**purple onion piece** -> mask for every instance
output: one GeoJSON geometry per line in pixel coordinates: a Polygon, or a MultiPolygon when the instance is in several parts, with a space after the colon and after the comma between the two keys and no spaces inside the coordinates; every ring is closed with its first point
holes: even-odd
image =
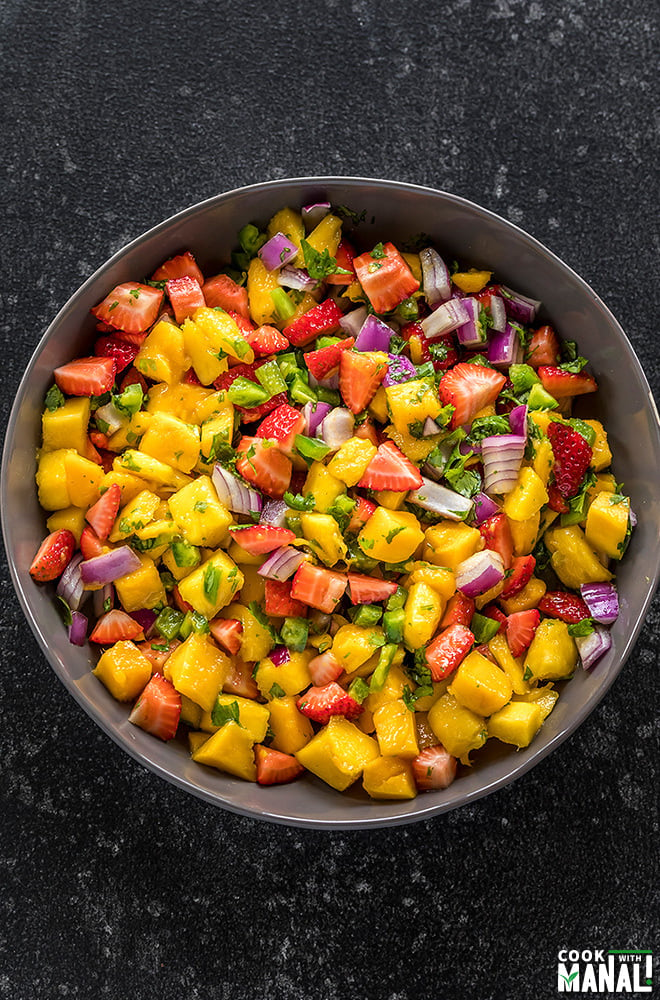
{"type": "Polygon", "coordinates": [[[463,521],[469,516],[473,505],[471,500],[423,476],[423,485],[416,490],[412,491],[408,494],[407,501],[453,521],[463,521]]]}
{"type": "Polygon", "coordinates": [[[92,596],[94,613],[96,618],[100,618],[103,614],[114,608],[115,600],[115,593],[113,585],[110,583],[105,585],[100,589],[93,592],[92,596]]]}
{"type": "Polygon", "coordinates": [[[504,494],[515,486],[523,456],[526,442],[526,438],[520,435],[504,434],[484,438],[481,443],[481,452],[484,471],[484,490],[488,493],[504,494]]]}
{"type": "Polygon", "coordinates": [[[488,549],[484,549],[460,563],[456,569],[456,587],[466,596],[472,598],[482,595],[493,588],[504,579],[504,567],[502,559],[498,553],[488,549]]]}
{"type": "Polygon", "coordinates": [[[427,417],[423,426],[422,433],[424,437],[429,437],[440,433],[441,429],[435,421],[431,418],[427,417]]]}
{"type": "Polygon", "coordinates": [[[521,362],[523,355],[523,350],[517,330],[508,323],[503,332],[492,333],[488,346],[487,358],[492,366],[505,368],[521,362]]]}
{"type": "Polygon", "coordinates": [[[619,614],[619,603],[617,591],[613,584],[605,582],[583,584],[580,588],[581,595],[589,610],[590,615],[596,623],[606,625],[612,624],[617,618],[619,614]]]}
{"type": "Polygon", "coordinates": [[[513,408],[508,415],[512,433],[518,436],[527,437],[527,415],[528,409],[527,404],[522,404],[513,408]]]}
{"type": "Polygon", "coordinates": [[[479,320],[481,305],[476,299],[467,297],[460,302],[468,317],[467,321],[456,328],[456,333],[459,344],[466,348],[477,348],[482,346],[486,341],[486,332],[483,328],[479,320]]]}
{"type": "Polygon", "coordinates": [[[269,654],[269,658],[275,666],[282,666],[290,661],[290,653],[286,646],[280,645],[273,648],[269,654]]]}
{"type": "Polygon", "coordinates": [[[258,574],[267,578],[282,581],[290,578],[306,558],[305,554],[298,549],[291,546],[282,546],[272,552],[258,570],[258,574]]]}
{"type": "Polygon", "coordinates": [[[356,339],[354,347],[356,351],[388,351],[392,334],[391,328],[376,316],[372,314],[366,317],[356,339]]]}
{"type": "Polygon", "coordinates": [[[309,402],[303,406],[302,412],[305,419],[305,429],[304,433],[308,436],[317,436],[318,430],[324,419],[332,411],[332,406],[325,402],[319,402],[315,403],[309,402]]]}
{"type": "Polygon", "coordinates": [[[503,332],[507,324],[507,318],[504,300],[499,295],[491,294],[490,299],[490,312],[492,323],[492,329],[496,332],[503,332]]]}
{"type": "Polygon", "coordinates": [[[140,560],[136,553],[127,545],[123,545],[99,556],[83,561],[80,565],[82,579],[85,584],[102,585],[112,582],[140,568],[140,560]]]}
{"type": "Polygon", "coordinates": [[[274,271],[278,270],[287,264],[297,256],[298,249],[294,242],[282,233],[278,232],[261,247],[258,251],[258,255],[261,260],[268,271],[274,271]]]}
{"type": "Polygon", "coordinates": [[[630,508],[629,515],[629,519],[631,528],[636,528],[638,521],[637,516],[634,511],[630,508]]]}
{"type": "Polygon", "coordinates": [[[469,322],[472,316],[464,304],[465,300],[461,301],[453,298],[439,306],[434,312],[421,321],[421,327],[426,337],[431,340],[446,334],[469,322]]]}
{"type": "Polygon", "coordinates": [[[311,278],[306,270],[289,265],[285,265],[280,271],[278,277],[278,285],[300,291],[311,291],[316,287],[317,283],[316,279],[311,278]]]}
{"type": "Polygon", "coordinates": [[[477,524],[481,523],[500,511],[499,505],[489,496],[484,492],[480,492],[473,497],[474,509],[475,512],[474,517],[477,524]]]}
{"type": "Polygon", "coordinates": [[[56,594],[64,600],[72,611],[78,610],[88,594],[85,590],[80,567],[83,561],[82,553],[75,553],[61,576],[56,589],[56,594]]]}
{"type": "Polygon", "coordinates": [[[341,329],[351,337],[356,339],[368,314],[366,306],[348,311],[340,318],[339,323],[341,329]]]}
{"type": "Polygon", "coordinates": [[[422,286],[426,300],[430,307],[443,303],[451,297],[451,281],[448,268],[436,250],[429,247],[421,251],[419,255],[422,271],[422,286]]]}
{"type": "Polygon", "coordinates": [[[215,465],[212,475],[212,480],[220,502],[232,512],[247,515],[255,511],[259,513],[262,509],[263,502],[260,494],[247,486],[235,476],[219,465],[215,465]]]}
{"type": "Polygon", "coordinates": [[[289,508],[283,500],[267,499],[265,502],[260,515],[260,523],[271,526],[283,528],[286,527],[285,517],[289,508]]]}
{"type": "Polygon", "coordinates": [[[336,390],[339,388],[339,368],[322,379],[318,379],[310,372],[308,377],[310,387],[314,388],[321,387],[329,389],[336,390]]]}
{"type": "Polygon", "coordinates": [[[336,451],[353,436],[355,420],[354,416],[348,409],[336,407],[325,417],[320,427],[320,434],[316,433],[332,451],[336,451]]]}
{"type": "Polygon", "coordinates": [[[73,610],[71,616],[72,620],[68,628],[68,636],[70,643],[79,646],[85,645],[87,638],[87,632],[88,620],[86,616],[77,610],[73,610]]]}
{"type": "Polygon", "coordinates": [[[608,652],[612,645],[612,639],[609,631],[597,626],[590,635],[582,637],[575,637],[575,642],[579,653],[583,668],[586,670],[590,669],[600,658],[608,652]]]}
{"type": "Polygon", "coordinates": [[[535,300],[525,296],[503,285],[499,285],[499,290],[504,300],[504,304],[507,315],[519,322],[526,324],[532,323],[534,320],[541,304],[540,300],[535,300]]]}
{"type": "Polygon", "coordinates": [[[303,207],[301,211],[302,218],[308,231],[315,227],[331,210],[331,206],[328,201],[311,203],[303,207]]]}
{"type": "Polygon", "coordinates": [[[418,377],[417,370],[414,365],[406,356],[389,354],[388,357],[388,369],[382,383],[384,387],[409,381],[418,377]]]}
{"type": "Polygon", "coordinates": [[[146,638],[149,638],[152,632],[157,616],[156,612],[150,609],[140,609],[129,613],[129,615],[141,626],[146,638]]]}

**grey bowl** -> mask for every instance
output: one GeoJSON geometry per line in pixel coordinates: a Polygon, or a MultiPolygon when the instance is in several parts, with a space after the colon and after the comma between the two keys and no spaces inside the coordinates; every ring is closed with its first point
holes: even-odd
{"type": "Polygon", "coordinates": [[[9,420],[3,456],[1,493],[3,533],[13,582],[25,615],[48,661],[74,698],[113,740],[156,774],[215,805],[255,818],[298,826],[322,828],[365,828],[408,823],[436,815],[477,799],[515,780],[565,740],[600,702],[624,664],[636,640],[660,573],[660,552],[658,548],[660,443],[658,415],[644,373],[620,325],[588,285],[546,248],[512,224],[464,199],[431,189],[382,180],[331,177],[268,182],[228,192],[187,209],[144,234],[116,254],[81,286],[56,316],[38,346],[21,382],[9,420]],[[262,788],[194,764],[181,743],[163,744],[127,722],[128,708],[117,703],[92,675],[89,649],[70,646],[48,589],[34,585],[27,568],[44,534],[44,515],[37,504],[34,477],[43,401],[54,368],[75,356],[88,353],[94,325],[89,311],[116,283],[149,274],[165,258],[187,247],[193,250],[204,271],[227,260],[238,229],[248,221],[263,223],[282,205],[303,205],[321,197],[366,215],[357,232],[367,248],[380,239],[404,240],[420,232],[428,233],[448,256],[495,269],[498,279],[544,302],[544,315],[566,339],[577,339],[599,380],[600,392],[589,400],[589,411],[606,423],[615,458],[615,472],[630,493],[639,523],[618,576],[622,611],[612,631],[613,649],[590,673],[581,671],[565,686],[556,708],[531,746],[518,753],[491,740],[472,768],[447,789],[404,802],[372,802],[358,788],[341,795],[310,776],[289,786],[262,788]]]}

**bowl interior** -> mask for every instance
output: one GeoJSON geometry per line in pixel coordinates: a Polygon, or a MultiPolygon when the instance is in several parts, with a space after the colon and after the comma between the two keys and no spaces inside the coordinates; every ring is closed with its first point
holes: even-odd
{"type": "Polygon", "coordinates": [[[500,787],[526,771],[571,733],[603,697],[633,646],[659,575],[658,547],[660,444],[657,412],[642,369],[618,323],[594,293],[577,275],[534,239],[493,214],[456,196],[395,182],[339,178],[280,180],[229,192],[188,209],[135,240],[106,263],[68,301],[44,335],[21,383],[8,425],[3,459],[2,514],[4,537],[14,584],[28,621],[55,672],[84,709],[122,747],[161,776],[220,806],[270,821],[317,827],[377,826],[414,821],[456,807],[500,787]],[[449,260],[456,258],[494,270],[499,280],[544,302],[542,316],[565,338],[578,341],[580,351],[590,359],[601,391],[587,402],[589,413],[605,422],[614,456],[614,472],[629,493],[639,522],[618,575],[622,613],[612,629],[613,649],[590,673],[578,670],[532,745],[517,753],[491,740],[474,764],[449,789],[405,802],[370,802],[358,788],[341,795],[310,776],[290,786],[263,789],[193,763],[182,743],[162,744],[127,722],[127,707],[118,704],[91,674],[89,649],[70,646],[48,589],[35,586],[28,574],[29,564],[44,534],[44,515],[37,503],[34,478],[42,405],[55,367],[89,350],[95,325],[89,311],[116,283],[150,274],[165,257],[190,248],[207,274],[228,260],[239,228],[249,221],[262,225],[283,205],[301,206],[322,197],[363,217],[354,234],[359,248],[368,249],[383,238],[402,243],[425,232],[449,260]]]}

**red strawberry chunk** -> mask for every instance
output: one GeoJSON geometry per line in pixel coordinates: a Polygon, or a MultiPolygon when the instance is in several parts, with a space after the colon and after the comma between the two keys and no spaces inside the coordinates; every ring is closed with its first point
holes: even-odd
{"type": "Polygon", "coordinates": [[[375,456],[371,461],[358,485],[362,488],[368,488],[379,491],[386,490],[401,492],[420,488],[423,484],[421,473],[393,442],[389,441],[380,445],[375,456]]]}
{"type": "Polygon", "coordinates": [[[292,473],[292,463],[280,450],[276,441],[254,437],[243,436],[237,448],[239,456],[236,463],[236,469],[243,478],[269,496],[280,500],[289,487],[292,473]]]}
{"type": "Polygon", "coordinates": [[[262,422],[257,429],[256,437],[277,440],[284,453],[292,453],[296,434],[304,434],[305,418],[301,412],[288,404],[284,403],[271,412],[262,422]]]}
{"type": "Polygon", "coordinates": [[[520,592],[527,584],[532,576],[536,565],[536,561],[533,555],[527,555],[513,558],[510,576],[506,578],[505,585],[500,596],[504,598],[509,598],[520,592]]]}
{"type": "Polygon", "coordinates": [[[95,504],[90,507],[86,514],[85,518],[92,528],[99,539],[105,540],[109,535],[117,515],[121,501],[121,487],[114,482],[106,491],[95,504]]]}
{"type": "Polygon", "coordinates": [[[79,396],[101,395],[111,390],[115,379],[115,363],[112,357],[87,357],[76,359],[55,369],[54,374],[55,382],[62,392],[68,395],[79,396]]]}
{"type": "Polygon", "coordinates": [[[257,684],[252,675],[254,664],[240,659],[237,655],[233,654],[230,659],[230,667],[222,688],[223,692],[248,698],[257,699],[260,694],[257,684]]]}
{"type": "Polygon", "coordinates": [[[441,628],[444,629],[451,625],[457,624],[469,626],[475,611],[475,603],[473,599],[467,597],[459,591],[454,596],[449,599],[445,612],[441,622],[441,628]]]}
{"type": "Polygon", "coordinates": [[[416,786],[420,791],[446,788],[452,783],[455,777],[457,768],[457,759],[451,755],[441,744],[424,748],[412,762],[412,768],[416,786]]]}
{"type": "Polygon", "coordinates": [[[456,365],[445,373],[440,382],[438,389],[440,401],[445,405],[452,404],[455,408],[451,422],[451,429],[470,423],[478,411],[495,402],[506,381],[506,376],[489,367],[464,362],[456,365]]]}
{"type": "Polygon", "coordinates": [[[343,668],[337,659],[330,650],[313,658],[308,665],[308,669],[314,685],[318,687],[322,687],[338,679],[343,672],[343,668]]]}
{"type": "Polygon", "coordinates": [[[241,406],[235,406],[235,410],[242,415],[243,423],[252,423],[260,419],[283,404],[287,402],[287,394],[283,392],[275,395],[268,400],[258,406],[250,408],[246,408],[241,406]]]}
{"type": "Polygon", "coordinates": [[[140,695],[129,717],[129,721],[164,741],[168,741],[175,736],[181,712],[182,703],[181,696],[169,680],[158,674],[154,674],[140,695]]]}
{"type": "Polygon", "coordinates": [[[248,293],[245,287],[240,286],[225,274],[220,274],[203,281],[202,289],[206,303],[210,307],[221,307],[230,314],[236,313],[249,320],[248,293]]]}
{"type": "Polygon", "coordinates": [[[304,617],[307,612],[307,606],[299,600],[294,599],[291,595],[292,589],[292,580],[277,580],[265,579],[264,606],[266,614],[270,617],[304,617]]]}
{"type": "Polygon", "coordinates": [[[382,245],[382,256],[374,257],[370,251],[354,258],[353,263],[357,277],[375,312],[383,314],[390,311],[420,288],[420,284],[395,246],[389,242],[382,245]]]}
{"type": "Polygon", "coordinates": [[[489,618],[492,620],[497,622],[501,625],[506,625],[507,617],[495,604],[489,604],[482,609],[480,613],[484,616],[489,618]]]}
{"type": "Polygon", "coordinates": [[[166,284],[166,290],[173,308],[177,324],[182,324],[184,320],[192,315],[196,309],[206,305],[201,286],[197,280],[188,276],[168,280],[166,284]]]}
{"type": "Polygon", "coordinates": [[[287,325],[282,331],[291,344],[298,347],[304,346],[321,334],[330,333],[336,329],[343,314],[336,304],[331,298],[324,301],[287,325]]]}
{"type": "Polygon", "coordinates": [[[354,509],[347,529],[348,533],[357,534],[364,526],[375,511],[377,506],[375,503],[363,497],[356,497],[357,503],[354,509]]]}
{"type": "Polygon", "coordinates": [[[136,644],[140,651],[149,661],[152,666],[152,673],[162,673],[165,664],[168,658],[181,643],[179,640],[163,640],[163,642],[154,642],[150,640],[136,644]],[[153,647],[162,645],[166,647],[162,649],[153,647]]]}
{"type": "Polygon", "coordinates": [[[272,326],[264,325],[246,335],[246,340],[252,348],[255,354],[262,356],[274,354],[284,350],[288,349],[290,345],[288,339],[276,328],[272,326]]]}
{"type": "Polygon", "coordinates": [[[513,657],[520,657],[529,647],[540,622],[540,615],[537,609],[531,609],[510,614],[507,619],[506,630],[506,638],[513,657]]]}
{"type": "Polygon", "coordinates": [[[569,510],[569,505],[563,497],[555,483],[548,484],[548,506],[554,511],[558,513],[567,513],[569,510]]]}
{"type": "Polygon", "coordinates": [[[201,386],[202,384],[196,373],[193,368],[189,368],[185,373],[183,377],[182,381],[186,384],[201,386]]]}
{"type": "Polygon", "coordinates": [[[365,352],[357,352],[350,350],[341,351],[340,363],[339,386],[341,395],[348,409],[355,414],[361,413],[371,402],[383,380],[387,371],[387,364],[378,357],[365,352]]]}
{"type": "Polygon", "coordinates": [[[551,326],[545,325],[534,331],[527,347],[526,362],[534,368],[541,366],[554,366],[560,354],[560,346],[558,338],[551,326]]]}
{"type": "Polygon", "coordinates": [[[232,531],[232,537],[240,547],[250,554],[257,555],[269,553],[282,546],[286,545],[295,540],[295,533],[289,529],[270,525],[259,525],[240,527],[232,531]]]}
{"type": "Polygon", "coordinates": [[[564,591],[548,591],[539,602],[538,609],[547,616],[558,619],[570,624],[577,623],[590,616],[589,609],[580,596],[564,591]]]}
{"type": "Polygon", "coordinates": [[[513,557],[513,539],[508,518],[504,513],[496,513],[484,521],[478,527],[484,541],[485,547],[496,552],[501,556],[505,569],[511,568],[513,557]]]}
{"type": "Polygon", "coordinates": [[[317,350],[305,353],[305,362],[310,373],[318,380],[322,380],[338,368],[341,360],[342,352],[353,347],[354,339],[349,337],[336,344],[326,346],[317,350]]]}
{"type": "Polygon", "coordinates": [[[85,560],[93,558],[103,554],[103,544],[91,526],[85,526],[81,534],[80,545],[80,549],[85,560]]]}
{"type": "Polygon", "coordinates": [[[547,433],[551,443],[555,460],[554,467],[555,482],[560,494],[566,499],[573,497],[578,491],[592,458],[592,448],[581,434],[568,425],[556,421],[549,424],[547,433]]]}
{"type": "Polygon", "coordinates": [[[218,390],[227,390],[238,377],[244,377],[257,384],[258,380],[255,373],[255,364],[250,364],[241,363],[234,365],[216,379],[213,386],[218,390]]]}
{"type": "Polygon", "coordinates": [[[543,365],[538,368],[538,374],[545,390],[556,399],[590,393],[597,390],[597,384],[595,379],[584,372],[572,373],[551,365],[543,365]]]}
{"type": "Polygon", "coordinates": [[[139,349],[137,345],[130,344],[123,340],[113,336],[98,338],[95,343],[94,352],[96,356],[107,357],[112,358],[115,363],[115,369],[117,373],[122,371],[134,362],[139,349]]]}
{"type": "Polygon", "coordinates": [[[398,585],[394,582],[349,572],[347,576],[350,599],[353,604],[360,604],[384,601],[396,592],[398,585]]]}
{"type": "Polygon", "coordinates": [[[298,710],[305,716],[318,723],[325,725],[332,716],[341,715],[348,719],[355,719],[362,713],[362,706],[335,681],[320,687],[313,686],[297,699],[298,710]]]}
{"type": "Polygon", "coordinates": [[[134,282],[125,282],[115,287],[102,302],[91,310],[95,317],[115,329],[131,334],[140,334],[146,331],[156,320],[159,314],[164,292],[154,287],[134,282]]]}
{"type": "Polygon", "coordinates": [[[335,259],[339,268],[349,272],[347,275],[339,272],[328,276],[326,279],[327,283],[333,285],[350,285],[356,278],[355,269],[353,263],[355,255],[355,249],[347,240],[342,239],[338,247],[335,255],[335,259]]]}
{"type": "Polygon", "coordinates": [[[243,625],[240,621],[233,619],[216,618],[209,623],[210,631],[212,636],[221,648],[231,656],[235,656],[240,650],[242,641],[243,625]]]}
{"type": "Polygon", "coordinates": [[[31,576],[37,582],[48,582],[57,579],[64,571],[72,558],[76,545],[75,537],[69,529],[58,529],[47,536],[41,544],[29,570],[31,576]]]}
{"type": "Polygon", "coordinates": [[[426,660],[429,667],[433,681],[439,681],[451,675],[467,655],[474,643],[474,635],[466,626],[459,624],[454,624],[446,628],[434,638],[426,650],[426,660]]]}
{"type": "Polygon", "coordinates": [[[304,771],[304,767],[292,756],[257,743],[255,749],[255,759],[257,771],[257,782],[261,785],[271,785],[287,783],[295,779],[304,771]]]}
{"type": "Polygon", "coordinates": [[[99,618],[89,638],[91,642],[109,645],[121,640],[131,640],[142,634],[143,630],[141,625],[127,613],[118,609],[113,609],[99,618]]]}
{"type": "Polygon", "coordinates": [[[334,612],[345,591],[348,582],[346,575],[305,562],[300,565],[294,576],[291,593],[293,598],[303,603],[327,614],[334,612]]]}
{"type": "Polygon", "coordinates": [[[195,280],[201,285],[204,283],[204,277],[194,258],[193,254],[189,251],[185,251],[184,253],[173,257],[165,261],[153,274],[151,280],[156,281],[166,281],[170,279],[184,277],[189,277],[195,280]]]}

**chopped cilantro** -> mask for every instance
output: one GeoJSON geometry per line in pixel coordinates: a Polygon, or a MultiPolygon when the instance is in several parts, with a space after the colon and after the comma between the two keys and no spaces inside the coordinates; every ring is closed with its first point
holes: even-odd
{"type": "Polygon", "coordinates": [[[414,712],[415,710],[415,703],[416,699],[411,688],[406,684],[403,689],[402,698],[405,704],[409,711],[414,712]]]}
{"type": "Polygon", "coordinates": [[[387,255],[382,242],[379,242],[373,249],[370,253],[370,255],[373,259],[378,260],[384,259],[387,255]]]}
{"type": "Polygon", "coordinates": [[[609,501],[610,505],[617,505],[623,502],[627,499],[624,495],[620,494],[612,494],[609,501]]]}
{"type": "Polygon", "coordinates": [[[319,282],[324,280],[329,276],[337,273],[344,274],[350,274],[351,272],[339,266],[335,258],[330,255],[326,247],[322,253],[313,248],[304,238],[300,241],[303,252],[305,266],[311,278],[315,279],[319,282]]]}
{"type": "Polygon", "coordinates": [[[364,210],[359,214],[353,210],[344,205],[339,205],[334,207],[334,211],[338,216],[349,219],[355,226],[365,221],[366,217],[366,210],[364,210]]]}
{"type": "Polygon", "coordinates": [[[523,681],[528,681],[532,679],[533,675],[531,669],[528,667],[526,667],[523,676],[523,681]]]}
{"type": "Polygon", "coordinates": [[[285,696],[286,692],[279,684],[275,682],[272,686],[269,692],[269,698],[280,698],[285,696]]]}
{"type": "Polygon", "coordinates": [[[211,720],[214,726],[222,727],[229,722],[234,722],[241,726],[239,704],[235,701],[225,704],[218,701],[212,709],[211,720]]]}
{"type": "Polygon", "coordinates": [[[279,638],[277,633],[270,620],[258,603],[255,601],[251,601],[248,606],[250,612],[257,621],[270,635],[275,644],[279,638]]]}
{"type": "Polygon", "coordinates": [[[568,634],[574,637],[585,637],[591,634],[595,631],[595,627],[592,618],[585,618],[578,622],[574,623],[568,625],[568,634]]]}
{"type": "Polygon", "coordinates": [[[65,398],[58,386],[54,384],[48,391],[45,397],[45,405],[50,412],[54,412],[65,404],[65,398]]]}
{"type": "Polygon", "coordinates": [[[211,563],[205,569],[203,577],[203,592],[209,603],[214,604],[217,600],[221,574],[217,567],[211,563]]]}
{"type": "Polygon", "coordinates": [[[300,494],[293,494],[287,491],[283,496],[283,500],[289,508],[299,511],[310,511],[314,509],[315,503],[315,499],[313,495],[304,496],[300,494]]]}
{"type": "Polygon", "coordinates": [[[208,507],[208,502],[199,500],[200,501],[196,501],[193,507],[193,510],[200,513],[205,513],[208,507]]]}
{"type": "Polygon", "coordinates": [[[400,526],[390,530],[385,537],[385,539],[388,544],[392,542],[395,537],[400,533],[405,530],[405,526],[400,526]]]}
{"type": "Polygon", "coordinates": [[[55,600],[57,608],[63,620],[64,625],[69,627],[72,623],[72,611],[67,601],[62,596],[56,596],[55,600]]]}
{"type": "Polygon", "coordinates": [[[502,434],[510,434],[511,430],[508,418],[504,416],[494,415],[495,416],[483,417],[473,420],[467,439],[468,443],[473,444],[477,444],[486,437],[502,434]]]}

